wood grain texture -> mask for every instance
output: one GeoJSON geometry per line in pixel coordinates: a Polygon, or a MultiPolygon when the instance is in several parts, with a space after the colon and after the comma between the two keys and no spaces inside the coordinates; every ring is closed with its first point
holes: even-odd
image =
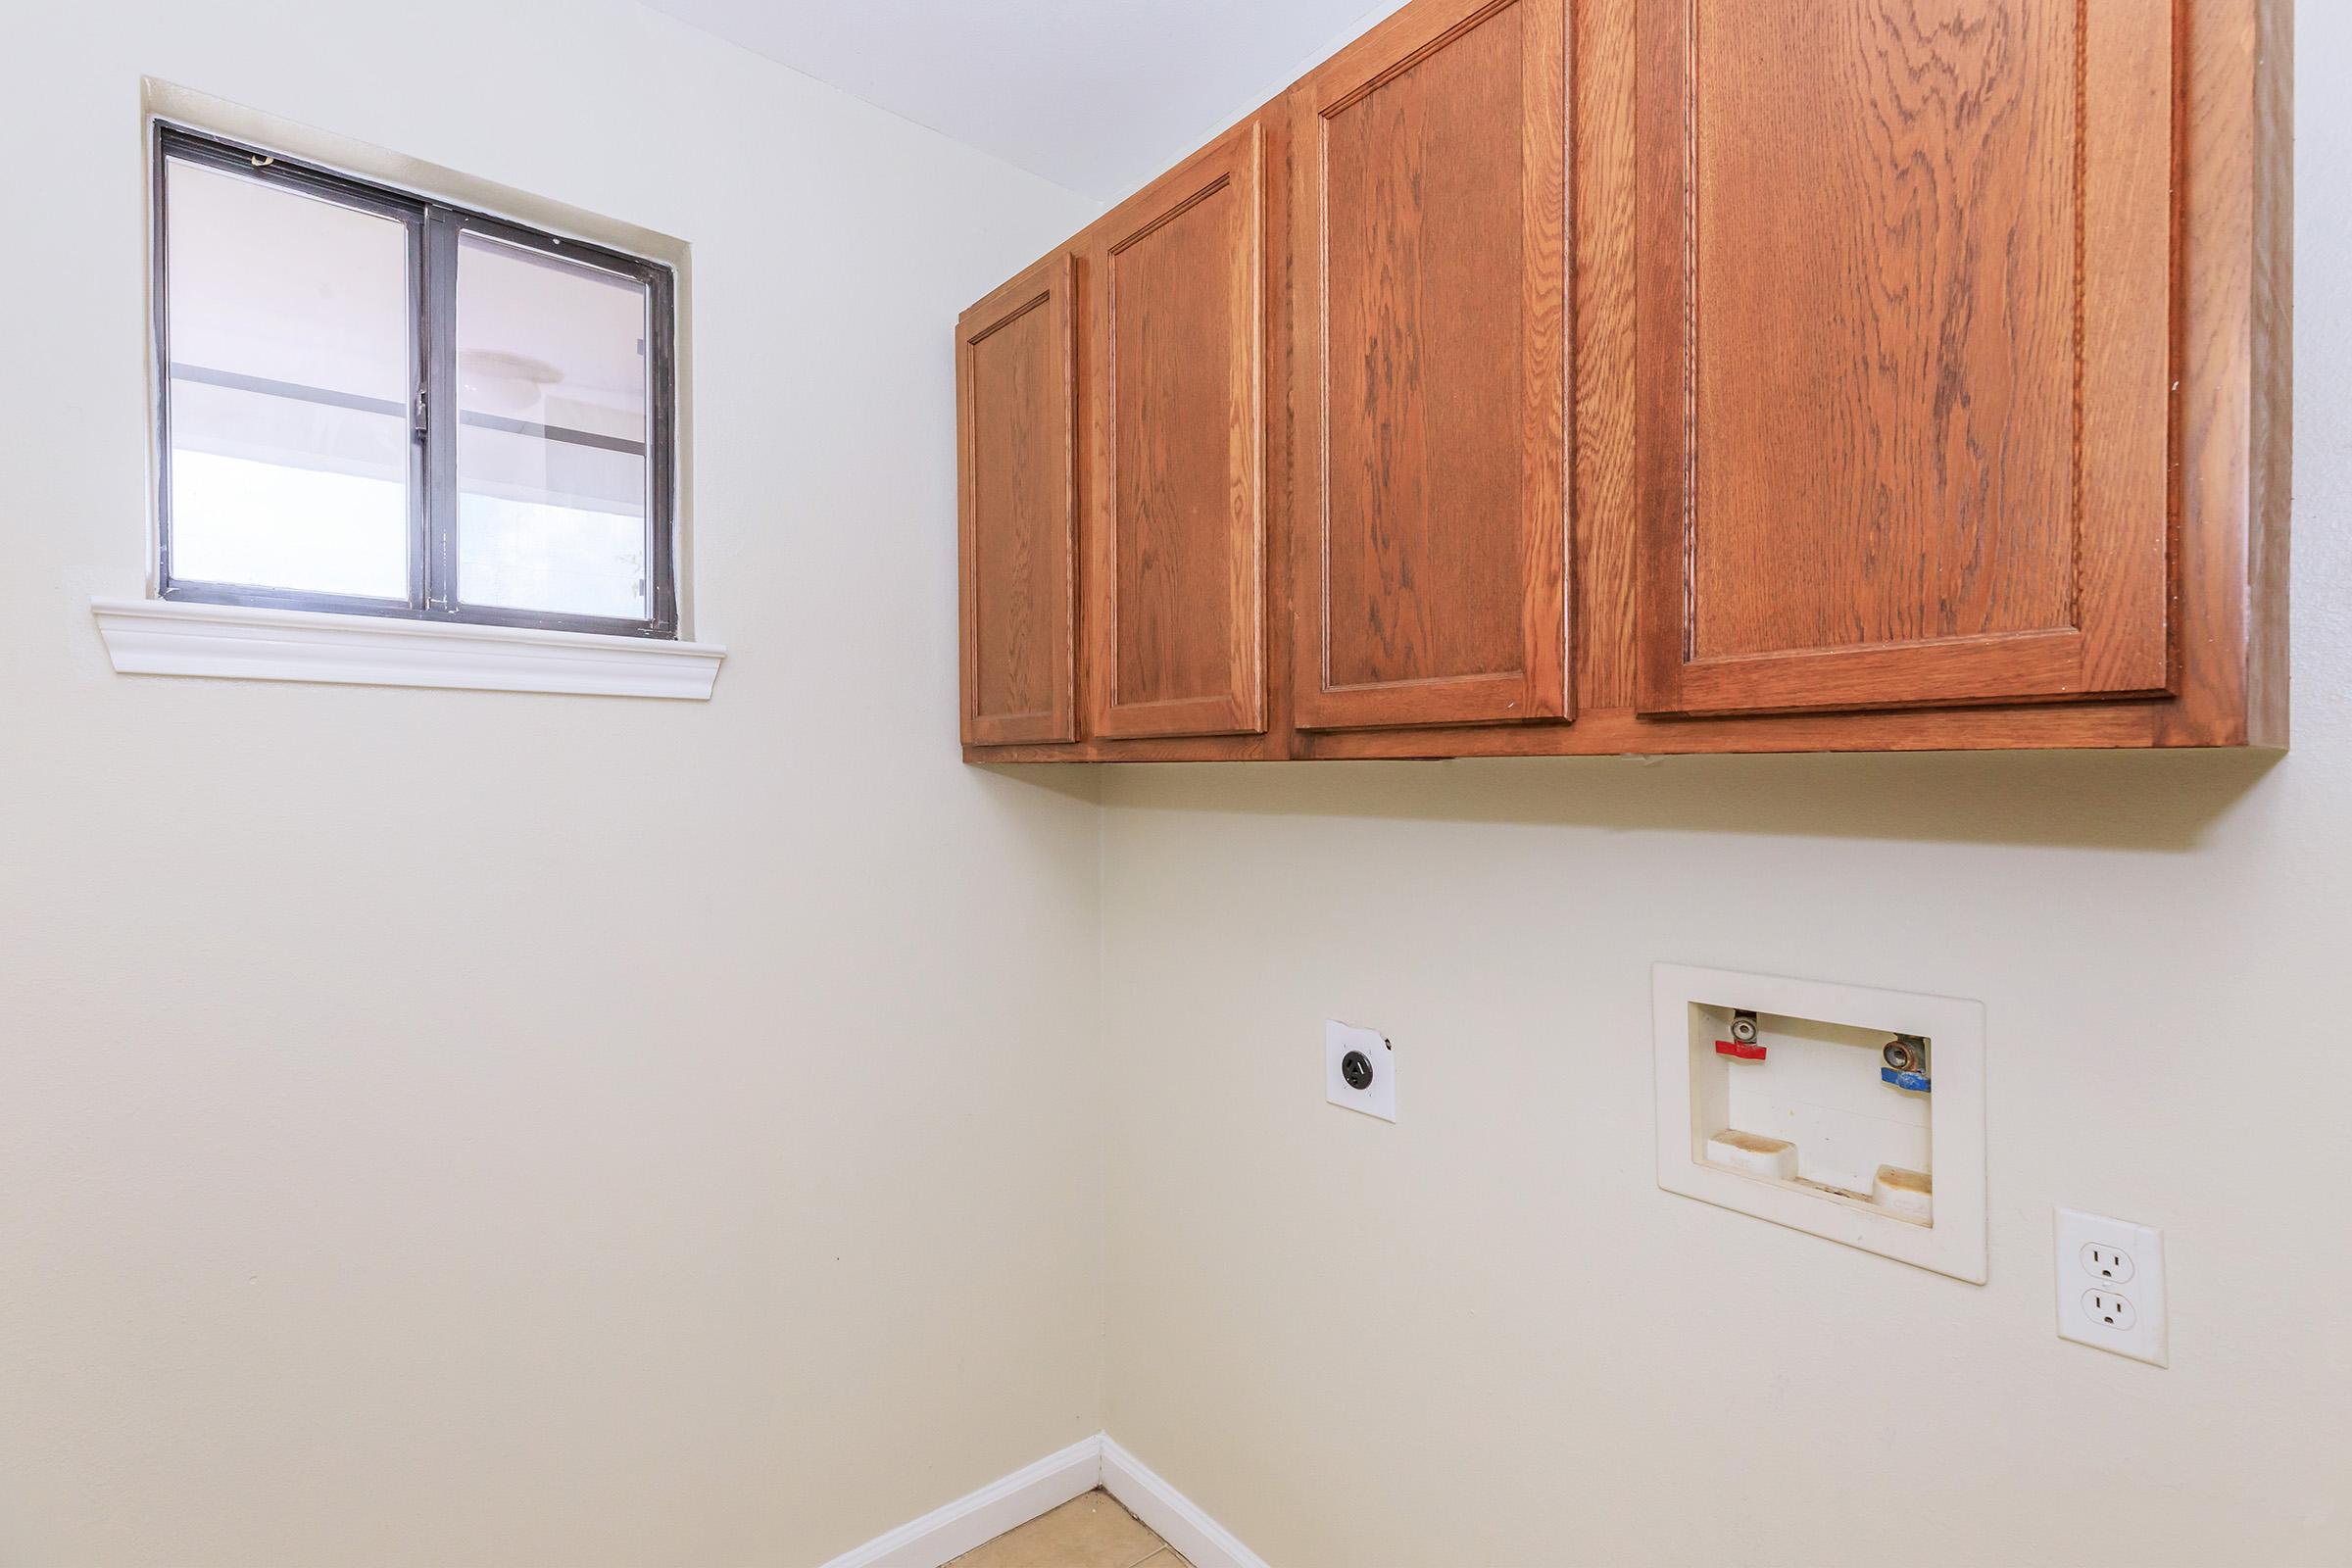
{"type": "Polygon", "coordinates": [[[1076,741],[1076,456],[1072,262],[1058,253],[1012,280],[965,313],[957,336],[962,733],[966,745],[1076,741]]]}
{"type": "Polygon", "coordinates": [[[1264,560],[1261,133],[1252,121],[1094,224],[1083,252],[1088,298],[1087,405],[1091,443],[1087,609],[1090,729],[1111,738],[1253,732],[1265,726],[1264,560]]]}
{"type": "MultiPolygon", "coordinates": [[[[1297,760],[1437,760],[1489,757],[1668,755],[2051,749],[2143,749],[2154,745],[2160,705],[2143,700],[1988,709],[1927,709],[1864,714],[1808,712],[1701,718],[1655,717],[1627,709],[1581,712],[1574,724],[1402,728],[1298,733],[1291,755],[1297,760]]],[[[1205,761],[1198,741],[1166,740],[1095,756],[1064,747],[968,749],[972,761],[1205,761]]],[[[2181,741],[2180,745],[2227,745],[2227,741],[2181,741]]]]}
{"type": "Polygon", "coordinates": [[[2163,710],[2157,744],[2286,746],[2288,738],[2288,494],[2291,477],[2293,7],[2290,0],[2207,0],[2190,11],[2185,133],[2187,202],[2181,228],[2190,263],[2180,327],[2182,363],[2180,416],[2180,699],[2163,710]]]}
{"type": "MultiPolygon", "coordinates": [[[[1578,681],[1584,700],[1576,722],[1296,731],[1290,721],[1291,682],[1273,683],[1267,735],[965,747],[971,762],[1170,760],[1978,749],[2282,747],[2287,739],[2286,494],[2291,385],[2291,6],[2287,0],[2200,0],[2182,9],[2179,47],[2185,112],[2178,121],[2181,268],[2174,283],[2176,514],[2175,695],[2114,700],[1699,717],[1649,716],[1637,710],[1632,576],[1640,481],[1633,432],[1636,333],[1633,225],[1647,216],[1655,180],[1635,130],[1640,26],[1652,0],[1579,0],[1575,40],[1576,286],[1578,681]]],[[[1269,561],[1270,659],[1283,669],[1293,628],[1311,636],[1317,601],[1295,551],[1279,545],[1316,490],[1295,472],[1310,464],[1320,388],[1291,362],[1305,350],[1298,324],[1316,294],[1312,234],[1294,220],[1311,185],[1290,117],[1267,118],[1267,233],[1292,237],[1267,254],[1266,462],[1274,551],[1269,561]]],[[[1395,56],[1431,16],[1459,21],[1463,5],[1420,0],[1367,39],[1395,56]]]]}
{"type": "Polygon", "coordinates": [[[1638,194],[1632,151],[1636,95],[1635,0],[1582,0],[1572,9],[1574,249],[1575,414],[1572,456],[1574,534],[1572,540],[1577,706],[1580,711],[1631,708],[1636,700],[1636,494],[1634,463],[1636,422],[1635,243],[1638,194]]]}
{"type": "Polygon", "coordinates": [[[1409,7],[1309,75],[1293,97],[1302,189],[1293,220],[1293,248],[1307,270],[1298,301],[1296,373],[1306,378],[1293,545],[1296,577],[1311,598],[1295,652],[1298,721],[1303,728],[1552,718],[1568,714],[1566,455],[1568,223],[1565,11],[1561,0],[1457,2],[1409,7]]]}
{"type": "MultiPolygon", "coordinates": [[[[2250,99],[2245,179],[2251,196],[2244,349],[2249,385],[2247,446],[2249,453],[2246,623],[2238,639],[2245,658],[2244,740],[2255,747],[2285,749],[2290,733],[2289,549],[2293,458],[2293,249],[2294,0],[2257,0],[2252,21],[2251,58],[2232,76],[2250,99]]],[[[2183,455],[2183,469],[2194,478],[2201,460],[2192,446],[2183,455]]],[[[2192,259],[2200,253],[2193,231],[2188,242],[2192,259]]],[[[2198,540],[2198,531],[2182,528],[2183,538],[2198,540]]]]}
{"type": "Polygon", "coordinates": [[[1825,9],[1789,0],[1644,0],[1640,15],[1640,158],[1648,196],[1638,237],[1642,706],[1656,711],[1715,712],[2073,697],[2166,689],[2169,683],[2169,419],[2175,19],[2167,0],[1882,0],[1825,9]]]}

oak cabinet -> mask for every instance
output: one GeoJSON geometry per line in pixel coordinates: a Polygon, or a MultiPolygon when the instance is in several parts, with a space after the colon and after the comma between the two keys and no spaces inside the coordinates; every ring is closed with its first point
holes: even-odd
{"type": "Polygon", "coordinates": [[[1462,0],[1415,7],[1315,71],[1292,95],[1301,197],[1295,206],[1293,255],[1299,260],[1293,358],[1299,409],[1294,580],[1299,610],[1294,655],[1298,726],[1310,729],[1555,719],[1568,715],[1565,483],[1567,194],[1565,0],[1462,0]]]}
{"type": "Polygon", "coordinates": [[[1705,713],[2107,696],[2168,689],[2168,473],[2175,252],[2175,17],[2167,0],[2106,0],[2081,7],[2031,0],[1876,0],[1825,8],[1803,0],[1648,0],[1640,7],[1639,395],[1641,693],[1645,711],[1705,713]]]}
{"type": "Polygon", "coordinates": [[[1092,734],[1127,738],[1251,733],[1265,728],[1265,505],[1262,464],[1262,134],[1253,121],[1119,208],[1092,229],[1081,253],[1088,328],[1085,361],[1091,459],[1088,508],[1088,686],[1092,734]]]}
{"type": "Polygon", "coordinates": [[[2290,0],[1412,0],[1223,137],[966,314],[960,336],[966,757],[979,761],[1457,757],[1594,753],[2285,745],[2292,61],[2290,0]]]}
{"type": "Polygon", "coordinates": [[[1076,468],[1072,265],[1057,256],[1013,279],[963,315],[957,333],[963,739],[975,745],[1076,741],[1076,468]]]}

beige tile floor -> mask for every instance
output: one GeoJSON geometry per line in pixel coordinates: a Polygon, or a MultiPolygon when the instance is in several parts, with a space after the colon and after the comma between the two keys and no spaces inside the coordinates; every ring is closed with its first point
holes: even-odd
{"type": "Polygon", "coordinates": [[[1071,1501],[956,1559],[950,1568],[1190,1568],[1185,1559],[1100,1489],[1071,1501]]]}

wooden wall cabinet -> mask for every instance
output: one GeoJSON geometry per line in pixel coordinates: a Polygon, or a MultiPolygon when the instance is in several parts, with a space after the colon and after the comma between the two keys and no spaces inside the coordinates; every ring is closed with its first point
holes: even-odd
{"type": "Polygon", "coordinates": [[[1590,753],[2285,745],[2289,248],[2289,0],[1416,0],[964,318],[966,756],[975,761],[1427,757],[1590,753]],[[1036,476],[1074,464],[1086,547],[1070,578],[1040,564],[1079,514],[1036,476]],[[1045,369],[1061,318],[1084,321],[1066,419],[1045,369]]]}

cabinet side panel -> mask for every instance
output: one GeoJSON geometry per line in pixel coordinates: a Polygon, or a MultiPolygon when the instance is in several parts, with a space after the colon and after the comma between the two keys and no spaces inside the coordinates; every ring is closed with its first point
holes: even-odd
{"type": "Polygon", "coordinates": [[[2293,452],[2293,245],[2294,0],[2256,0],[2251,158],[2255,197],[2250,313],[2253,343],[2250,445],[2253,457],[2250,511],[2247,742],[2283,750],[2290,733],[2289,551],[2293,452]]]}
{"type": "Polygon", "coordinates": [[[2186,284],[2181,334],[2184,362],[2180,407],[2181,686],[2162,727],[2160,744],[2286,746],[2288,738],[2288,503],[2291,478],[2293,7],[2290,0],[2206,0],[2188,12],[2186,68],[2186,284]]]}

